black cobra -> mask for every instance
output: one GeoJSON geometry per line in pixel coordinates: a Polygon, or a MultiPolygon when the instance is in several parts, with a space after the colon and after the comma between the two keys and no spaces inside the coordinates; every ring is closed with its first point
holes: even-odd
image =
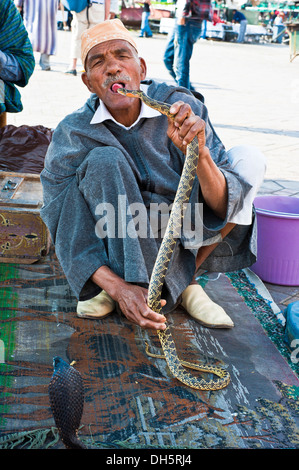
{"type": "Polygon", "coordinates": [[[78,435],[84,404],[84,390],[83,379],[79,371],[59,357],[54,357],[53,362],[54,371],[48,389],[51,408],[58,431],[61,439],[66,448],[71,449],[82,449],[86,448],[83,443],[79,440],[78,435]]]}

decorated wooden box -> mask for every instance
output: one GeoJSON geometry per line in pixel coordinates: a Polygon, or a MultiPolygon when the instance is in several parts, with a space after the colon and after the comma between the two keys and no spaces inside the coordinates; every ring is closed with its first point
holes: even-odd
{"type": "Polygon", "coordinates": [[[39,260],[46,255],[49,249],[50,241],[50,237],[47,229],[40,216],[40,209],[43,201],[42,192],[42,187],[39,174],[20,173],[1,171],[0,174],[0,262],[11,263],[31,264],[39,260]]]}

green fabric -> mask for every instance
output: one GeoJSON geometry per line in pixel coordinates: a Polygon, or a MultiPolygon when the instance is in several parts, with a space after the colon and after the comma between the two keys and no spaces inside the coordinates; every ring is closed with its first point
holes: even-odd
{"type": "Polygon", "coordinates": [[[7,111],[11,113],[19,112],[23,109],[20,92],[15,85],[22,87],[26,86],[33,72],[35,64],[35,61],[31,44],[21,16],[14,4],[12,0],[0,0],[0,51],[14,55],[18,61],[22,69],[24,76],[22,80],[14,84],[10,82],[4,81],[4,100],[6,101],[0,103],[0,113],[7,111]]]}
{"type": "MultiPolygon", "coordinates": [[[[16,342],[15,331],[16,323],[8,321],[15,317],[15,309],[18,304],[18,294],[13,287],[8,286],[0,290],[0,342],[1,352],[0,375],[0,390],[9,390],[13,383],[13,377],[6,373],[5,372],[12,369],[10,365],[8,365],[12,358],[14,353],[16,342]]],[[[7,282],[18,279],[18,269],[17,265],[0,263],[0,280],[7,282]]],[[[0,402],[0,427],[5,424],[5,420],[3,417],[10,409],[5,400],[1,399],[0,402]]],[[[4,396],[9,397],[11,393],[7,392],[4,396]]]]}
{"type": "Polygon", "coordinates": [[[299,365],[297,361],[293,361],[288,348],[284,340],[285,334],[285,327],[275,320],[271,306],[258,294],[257,290],[253,284],[251,284],[243,270],[235,272],[227,273],[226,274],[232,284],[243,299],[246,304],[260,323],[265,331],[267,335],[277,348],[282,356],[286,359],[291,369],[299,376],[299,365]]]}

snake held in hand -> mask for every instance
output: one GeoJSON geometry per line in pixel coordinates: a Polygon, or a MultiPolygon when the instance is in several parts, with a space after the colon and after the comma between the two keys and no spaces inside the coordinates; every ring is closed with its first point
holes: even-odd
{"type": "MultiPolygon", "coordinates": [[[[187,147],[185,161],[179,184],[166,230],[156,260],[151,277],[148,292],[148,305],[155,312],[160,313],[161,309],[161,295],[165,277],[169,263],[177,241],[182,226],[184,205],[188,203],[196,173],[198,158],[198,140],[196,136],[187,147]]],[[[147,349],[147,354],[153,357],[160,357],[166,359],[169,368],[173,375],[184,384],[196,389],[205,390],[216,390],[221,389],[227,386],[230,380],[230,375],[226,370],[216,366],[209,365],[198,365],[185,361],[181,361],[178,357],[174,341],[171,334],[169,327],[166,322],[166,329],[157,331],[163,351],[164,355],[150,354],[147,349]],[[191,374],[184,368],[186,367],[217,375],[219,378],[212,380],[199,379],[191,374]]],[[[159,111],[168,117],[174,120],[174,116],[170,112],[171,105],[154,100],[141,91],[137,90],[128,90],[124,88],[118,88],[117,92],[125,96],[139,98],[147,105],[159,111]]]]}

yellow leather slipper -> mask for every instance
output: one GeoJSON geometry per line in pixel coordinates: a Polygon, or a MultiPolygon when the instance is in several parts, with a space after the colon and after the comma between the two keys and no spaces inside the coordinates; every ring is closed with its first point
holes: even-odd
{"type": "Polygon", "coordinates": [[[194,319],[204,326],[211,328],[230,328],[234,327],[234,323],[221,306],[218,305],[211,300],[200,285],[196,284],[191,284],[182,292],[182,300],[181,304],[190,315],[194,319]]]}
{"type": "Polygon", "coordinates": [[[77,305],[77,316],[81,318],[100,319],[104,318],[112,312],[115,308],[116,304],[112,298],[103,290],[98,295],[86,301],[79,301],[77,305]]]}

